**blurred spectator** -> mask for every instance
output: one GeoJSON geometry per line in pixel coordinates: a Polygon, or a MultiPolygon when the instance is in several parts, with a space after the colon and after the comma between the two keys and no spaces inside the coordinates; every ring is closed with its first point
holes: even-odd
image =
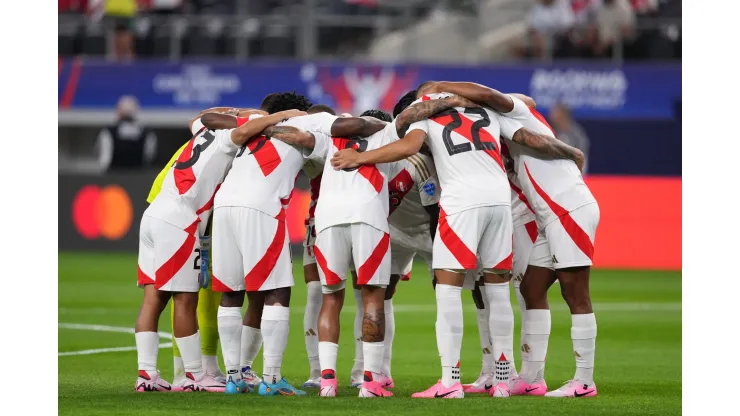
{"type": "Polygon", "coordinates": [[[602,0],[603,4],[596,12],[595,17],[596,28],[598,35],[597,42],[594,47],[594,51],[597,56],[611,56],[614,47],[630,41],[634,37],[636,20],[635,14],[627,0],[602,0]]]}
{"type": "MultiPolygon", "coordinates": [[[[176,13],[182,8],[183,4],[183,0],[147,0],[145,5],[148,11],[154,14],[165,15],[176,13]]],[[[140,10],[143,4],[144,3],[140,0],[139,0],[139,4],[140,10]]]]}
{"type": "Polygon", "coordinates": [[[58,5],[58,9],[59,13],[82,13],[86,12],[88,4],[88,0],[59,0],[58,5]]]}
{"type": "Polygon", "coordinates": [[[102,171],[123,168],[137,168],[150,165],[156,156],[157,140],[156,134],[144,126],[137,120],[138,112],[138,102],[133,96],[124,96],[119,99],[117,106],[117,120],[114,125],[104,128],[99,132],[95,146],[97,151],[99,163],[102,171]]]}
{"type": "Polygon", "coordinates": [[[134,18],[137,11],[137,4],[136,0],[89,0],[89,10],[93,20],[103,15],[109,33],[112,33],[112,43],[108,53],[109,57],[118,60],[130,60],[134,58],[133,41],[133,36],[132,32],[134,23],[134,18]]]}
{"type": "Polygon", "coordinates": [[[519,56],[530,57],[542,57],[546,56],[548,51],[555,49],[560,42],[567,38],[568,33],[575,23],[575,18],[569,0],[540,0],[538,4],[531,10],[530,17],[528,35],[523,44],[515,46],[515,54],[519,56]]]}
{"type": "Polygon", "coordinates": [[[585,159],[583,170],[584,174],[586,172],[589,159],[589,140],[583,128],[573,119],[569,108],[563,104],[557,104],[550,109],[549,118],[556,133],[558,138],[564,142],[572,146],[577,148],[583,152],[585,159]]]}

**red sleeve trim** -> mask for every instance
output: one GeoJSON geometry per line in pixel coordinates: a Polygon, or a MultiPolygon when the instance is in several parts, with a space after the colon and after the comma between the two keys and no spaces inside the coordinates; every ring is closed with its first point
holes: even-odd
{"type": "Polygon", "coordinates": [[[237,121],[237,127],[241,126],[247,122],[249,121],[249,119],[245,117],[236,117],[237,121]]]}

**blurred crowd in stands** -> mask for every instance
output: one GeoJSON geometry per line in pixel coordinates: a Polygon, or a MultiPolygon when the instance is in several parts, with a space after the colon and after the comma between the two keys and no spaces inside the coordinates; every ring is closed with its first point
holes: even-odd
{"type": "Polygon", "coordinates": [[[517,56],[525,58],[541,58],[547,56],[558,58],[607,58],[619,54],[626,59],[644,59],[648,58],[681,59],[681,31],[680,27],[681,7],[681,0],[539,0],[530,12],[528,36],[513,47],[513,53],[517,56]],[[675,19],[674,25],[664,23],[671,19],[675,19]],[[642,30],[637,30],[639,24],[642,30]]]}
{"type": "MultiPolygon", "coordinates": [[[[252,56],[295,57],[299,46],[297,42],[303,34],[301,24],[305,17],[304,0],[59,0],[59,55],[106,55],[113,60],[129,60],[135,57],[224,56],[245,55],[252,56]]],[[[574,58],[583,59],[681,59],[681,0],[515,0],[533,4],[528,20],[528,31],[524,38],[512,45],[512,57],[523,59],[574,58]]],[[[314,16],[325,17],[333,15],[374,17],[372,24],[340,21],[323,22],[317,29],[318,56],[349,56],[364,49],[380,27],[385,24],[389,30],[400,28],[388,24],[388,19],[395,17],[402,23],[409,23],[428,15],[434,8],[475,16],[478,2],[493,0],[310,0],[314,16]]]]}

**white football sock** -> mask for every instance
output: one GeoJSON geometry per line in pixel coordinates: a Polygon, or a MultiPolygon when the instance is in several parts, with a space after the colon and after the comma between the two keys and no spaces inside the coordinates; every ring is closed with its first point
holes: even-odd
{"type": "Polygon", "coordinates": [[[310,378],[312,378],[320,376],[320,369],[318,349],[318,317],[322,303],[322,296],[321,283],[312,281],[307,283],[307,300],[304,315],[303,327],[304,331],[305,344],[310,367],[310,378]]]}
{"type": "Polygon", "coordinates": [[[242,348],[242,322],[241,307],[229,307],[219,306],[217,316],[218,330],[226,373],[226,377],[231,377],[236,381],[241,379],[240,364],[240,355],[242,348]]]}
{"type": "MultiPolygon", "coordinates": [[[[395,323],[392,299],[384,301],[385,324],[384,347],[384,353],[382,361],[381,373],[391,378],[392,346],[395,333],[395,323]]],[[[368,368],[367,364],[365,367],[368,368]]]]}
{"type": "Polygon", "coordinates": [[[547,354],[548,344],[551,327],[551,314],[549,309],[531,309],[526,311],[523,322],[523,328],[527,342],[524,346],[524,349],[530,351],[523,362],[521,374],[525,381],[531,384],[539,381],[544,378],[545,358],[547,354]]]}
{"type": "MultiPolygon", "coordinates": [[[[524,299],[521,294],[520,287],[521,282],[514,282],[515,291],[520,312],[520,318],[522,322],[520,333],[520,343],[521,359],[522,363],[527,360],[529,346],[525,347],[526,341],[525,343],[526,338],[524,330],[523,320],[526,313],[526,304],[524,299]]],[[[514,368],[515,371],[515,365],[514,368]]]]}
{"type": "Polygon", "coordinates": [[[383,363],[383,359],[385,350],[385,346],[383,341],[379,342],[363,342],[363,352],[365,367],[364,366],[365,374],[365,381],[370,381],[374,380],[381,375],[381,370],[383,363]],[[367,380],[368,373],[370,372],[371,380],[367,380]]]}
{"type": "Polygon", "coordinates": [[[336,375],[338,348],[338,344],[330,342],[321,342],[321,340],[318,344],[319,355],[320,359],[320,363],[323,377],[324,371],[331,371],[336,375]]]}
{"type": "Polygon", "coordinates": [[[265,305],[263,311],[261,325],[264,342],[264,349],[263,354],[264,364],[263,379],[266,383],[277,384],[282,378],[280,370],[284,353],[287,346],[289,327],[289,323],[290,311],[288,307],[277,305],[265,305]]]}
{"type": "Polygon", "coordinates": [[[241,350],[240,359],[242,370],[243,372],[247,367],[251,368],[256,357],[262,345],[263,340],[261,332],[261,329],[246,326],[242,326],[241,335],[241,350]]]}
{"type": "Polygon", "coordinates": [[[452,286],[443,284],[437,284],[435,288],[437,304],[437,316],[436,327],[438,346],[441,355],[442,373],[442,382],[445,387],[450,387],[460,380],[459,364],[463,330],[463,319],[461,293],[461,287],[452,286]]]}
{"type": "Polygon", "coordinates": [[[595,355],[595,340],[597,333],[597,326],[594,313],[588,314],[580,314],[572,315],[572,323],[571,334],[574,352],[576,359],[576,371],[574,379],[578,380],[587,384],[593,383],[593,378],[595,355]]]}
{"type": "Polygon", "coordinates": [[[484,288],[489,305],[490,312],[489,319],[489,325],[492,343],[492,351],[495,362],[495,376],[494,383],[508,382],[511,372],[513,360],[513,337],[514,323],[513,310],[511,306],[510,297],[509,282],[503,283],[485,283],[484,288]]]}
{"type": "Polygon", "coordinates": [[[494,373],[494,358],[492,352],[492,348],[489,325],[489,307],[485,290],[481,290],[483,301],[485,306],[484,309],[476,309],[479,338],[482,354],[482,362],[481,373],[494,373]]]}
{"type": "Polygon", "coordinates": [[[177,345],[181,353],[186,374],[190,373],[196,381],[200,380],[204,374],[202,363],[202,359],[201,346],[199,332],[197,332],[190,336],[180,338],[176,338],[177,345]]]}
{"type": "MultiPolygon", "coordinates": [[[[353,289],[353,291],[356,303],[356,313],[354,321],[355,356],[353,366],[351,372],[352,377],[357,377],[361,382],[362,373],[364,370],[363,351],[362,342],[362,322],[364,314],[364,303],[363,305],[361,290],[353,289]]],[[[322,365],[322,370],[324,369],[322,365]]]]}
{"type": "Polygon", "coordinates": [[[159,336],[157,332],[136,332],[135,337],[137,350],[138,370],[151,371],[157,371],[157,361],[159,345],[159,336]]]}
{"type": "Polygon", "coordinates": [[[220,372],[220,368],[218,362],[218,356],[203,355],[202,358],[203,368],[206,373],[211,374],[216,374],[220,372]]]}

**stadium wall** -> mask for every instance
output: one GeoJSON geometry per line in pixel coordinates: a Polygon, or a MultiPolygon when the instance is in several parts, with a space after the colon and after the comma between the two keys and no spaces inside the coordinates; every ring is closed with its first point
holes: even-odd
{"type": "MultiPolygon", "coordinates": [[[[593,175],[585,179],[599,203],[601,216],[595,247],[595,266],[603,268],[681,270],[681,178],[667,177],[593,175]]],[[[156,172],[96,176],[59,174],[59,251],[137,251],[140,218],[147,205],[146,198],[156,172]]],[[[295,190],[288,213],[288,225],[290,238],[295,250],[299,248],[305,233],[304,218],[309,202],[308,189],[301,181],[295,190]]]]}

